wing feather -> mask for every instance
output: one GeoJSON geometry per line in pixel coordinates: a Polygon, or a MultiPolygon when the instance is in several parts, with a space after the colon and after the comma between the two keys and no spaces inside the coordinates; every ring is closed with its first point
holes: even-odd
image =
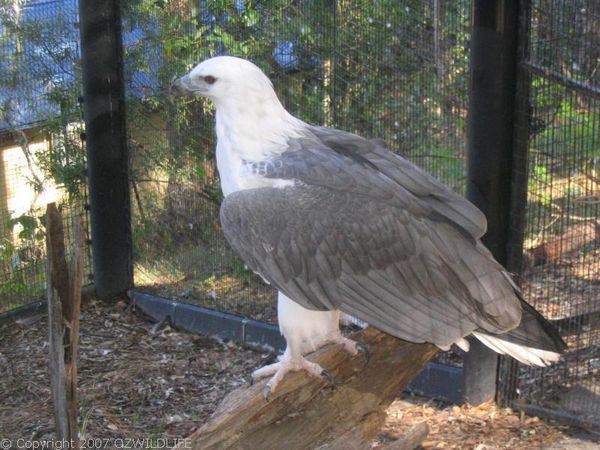
{"type": "Polygon", "coordinates": [[[320,142],[344,154],[354,153],[362,158],[386,176],[418,198],[424,199],[435,211],[461,227],[475,238],[479,238],[484,235],[487,227],[485,215],[472,204],[427,173],[416,166],[400,155],[394,154],[386,149],[376,140],[369,140],[345,131],[322,127],[312,127],[312,131],[320,142]]]}
{"type": "Polygon", "coordinates": [[[289,140],[288,150],[260,167],[267,178],[295,180],[294,187],[249,189],[231,194],[222,203],[221,220],[226,237],[246,264],[291,298],[307,308],[324,310],[337,308],[398,337],[416,342],[426,341],[445,346],[478,329],[498,334],[516,327],[521,320],[521,308],[510,278],[478,240],[486,229],[485,216],[473,205],[403,158],[388,151],[378,143],[341,131],[312,126],[307,135],[289,140]]]}
{"type": "MultiPolygon", "coordinates": [[[[381,186],[368,191],[354,185],[349,191],[336,189],[346,183],[327,179],[319,185],[308,185],[297,166],[293,173],[303,182],[291,187],[250,189],[230,194],[222,203],[221,222],[227,239],[248,265],[288,296],[307,308],[324,310],[339,309],[403,339],[447,345],[478,329],[499,333],[515,327],[519,323],[521,310],[510,283],[503,272],[487,253],[480,250],[475,240],[446,219],[439,221],[429,207],[411,197],[406,201],[381,186]]],[[[352,163],[351,171],[361,172],[359,163],[352,163]]],[[[344,172],[338,171],[336,177],[345,177],[344,172]]],[[[310,170],[310,165],[305,163],[302,170],[310,170]]],[[[326,170],[330,177],[334,170],[326,170]]]]}

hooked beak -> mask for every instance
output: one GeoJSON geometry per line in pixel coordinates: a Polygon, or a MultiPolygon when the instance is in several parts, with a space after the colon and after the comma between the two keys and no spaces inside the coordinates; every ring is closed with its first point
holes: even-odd
{"type": "Polygon", "coordinates": [[[174,80],[171,84],[169,90],[169,96],[173,98],[177,97],[188,96],[192,96],[197,94],[198,90],[191,87],[190,84],[190,78],[188,74],[174,80]]]}

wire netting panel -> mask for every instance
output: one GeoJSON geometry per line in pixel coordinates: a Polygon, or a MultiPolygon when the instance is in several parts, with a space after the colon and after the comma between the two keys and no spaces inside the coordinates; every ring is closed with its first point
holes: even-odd
{"type": "MultiPolygon", "coordinates": [[[[44,224],[45,204],[55,201],[63,210],[68,253],[70,249],[73,223],[76,217],[83,216],[87,223],[84,175],[85,153],[80,137],[83,127],[78,102],[80,89],[78,69],[79,47],[79,34],[77,28],[77,2],[73,0],[6,2],[0,8],[0,313],[45,297],[46,266],[44,224]]],[[[86,252],[86,273],[90,273],[89,252],[86,252]]]]}
{"type": "Polygon", "coordinates": [[[528,194],[525,214],[524,257],[521,273],[525,298],[545,316],[555,322],[569,347],[561,362],[544,369],[526,367],[504,359],[501,364],[499,397],[506,402],[514,402],[561,410],[572,414],[581,420],[599,423],[600,411],[600,250],[598,244],[600,237],[600,181],[598,177],[600,147],[600,3],[583,1],[537,0],[532,3],[529,40],[524,43],[523,76],[527,77],[529,90],[528,122],[518,124],[527,130],[523,138],[528,146],[528,194]]]}
{"type": "Polygon", "coordinates": [[[276,321],[274,291],[245,269],[225,243],[218,224],[218,207],[221,196],[214,158],[215,139],[213,106],[202,100],[179,100],[169,103],[165,90],[175,76],[180,76],[209,55],[229,54],[249,58],[268,74],[287,110],[307,122],[341,128],[371,138],[383,138],[390,149],[402,153],[460,191],[464,190],[469,21],[469,2],[429,1],[341,1],[272,1],[211,2],[141,3],[126,9],[124,23],[129,105],[128,116],[132,158],[134,218],[135,280],[137,288],[262,320],[276,321]]]}

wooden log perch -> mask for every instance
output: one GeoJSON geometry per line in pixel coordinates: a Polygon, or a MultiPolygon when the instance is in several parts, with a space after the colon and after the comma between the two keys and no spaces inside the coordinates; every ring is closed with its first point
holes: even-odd
{"type": "Polygon", "coordinates": [[[429,344],[413,344],[398,339],[372,328],[367,328],[349,337],[367,346],[371,355],[367,364],[360,355],[353,357],[341,350],[338,345],[329,345],[308,356],[310,360],[316,362],[331,373],[336,383],[336,388],[330,387],[326,381],[317,380],[302,372],[289,374],[278,386],[267,403],[260,392],[268,380],[236,389],[226,397],[208,422],[190,436],[193,449],[316,449],[330,449],[361,450],[368,449],[384,423],[388,406],[437,353],[437,348],[429,344]]]}
{"type": "Polygon", "coordinates": [[[79,449],[78,431],[77,366],[77,356],[79,340],[79,323],[82,285],[83,281],[83,231],[81,219],[75,223],[74,232],[73,252],[70,264],[66,260],[64,233],[61,215],[55,204],[51,203],[47,207],[46,219],[47,271],[48,322],[49,336],[49,362],[55,420],[55,431],[57,440],[70,442],[69,448],[79,449]]]}

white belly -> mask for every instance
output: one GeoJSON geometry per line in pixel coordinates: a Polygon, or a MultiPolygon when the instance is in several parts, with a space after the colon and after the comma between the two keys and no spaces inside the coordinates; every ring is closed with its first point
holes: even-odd
{"type": "Polygon", "coordinates": [[[340,314],[339,310],[329,311],[315,311],[306,309],[280,292],[278,294],[278,314],[279,328],[287,343],[286,353],[290,356],[297,356],[306,354],[316,350],[340,336],[339,325],[340,314]]]}

